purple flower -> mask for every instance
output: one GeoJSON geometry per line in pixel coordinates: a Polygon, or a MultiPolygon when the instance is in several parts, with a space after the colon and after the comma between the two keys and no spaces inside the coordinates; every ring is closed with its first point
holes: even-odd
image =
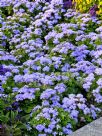
{"type": "Polygon", "coordinates": [[[48,106],[49,105],[49,101],[45,100],[42,102],[43,107],[44,106],[48,106]]]}
{"type": "Polygon", "coordinates": [[[90,109],[86,107],[83,111],[85,115],[89,114],[90,113],[90,109]]]}
{"type": "Polygon", "coordinates": [[[96,12],[98,8],[98,6],[96,4],[94,5],[90,8],[89,12],[91,15],[92,16],[96,16],[96,12]]]}
{"type": "Polygon", "coordinates": [[[53,130],[55,128],[55,124],[53,124],[51,123],[48,127],[53,130]]]}
{"type": "Polygon", "coordinates": [[[48,72],[50,68],[47,66],[46,65],[43,69],[43,71],[44,71],[48,72]]]}
{"type": "Polygon", "coordinates": [[[45,134],[38,134],[38,136],[48,136],[45,134]]]}
{"type": "Polygon", "coordinates": [[[72,6],[72,0],[67,0],[66,2],[65,0],[63,7],[66,8],[71,8],[72,6]]]}
{"type": "Polygon", "coordinates": [[[0,66],[0,75],[3,75],[7,72],[11,73],[9,72],[10,70],[6,68],[5,68],[1,65],[0,66]]]}
{"type": "Polygon", "coordinates": [[[79,111],[75,110],[72,110],[71,113],[71,117],[76,118],[78,117],[79,111]]]}
{"type": "Polygon", "coordinates": [[[102,68],[96,68],[95,71],[96,74],[98,75],[102,75],[102,68]]]}
{"type": "Polygon", "coordinates": [[[56,94],[56,90],[51,89],[47,89],[42,93],[40,98],[43,99],[47,99],[51,97],[51,95],[55,95],[56,94]]]}
{"type": "Polygon", "coordinates": [[[52,129],[48,128],[46,128],[45,127],[44,132],[50,134],[52,133],[52,129]]]}
{"type": "Polygon", "coordinates": [[[72,127],[72,126],[69,122],[66,127],[66,128],[71,129],[72,127]]]}
{"type": "Polygon", "coordinates": [[[65,92],[66,86],[62,83],[58,84],[57,83],[57,87],[56,85],[54,89],[57,90],[57,91],[59,94],[65,92]]]}
{"type": "Polygon", "coordinates": [[[72,133],[72,130],[67,128],[63,127],[63,131],[65,135],[66,133],[68,135],[72,133]]]}
{"type": "Polygon", "coordinates": [[[36,126],[36,129],[40,132],[42,132],[44,130],[45,126],[41,124],[40,124],[36,126]]]}

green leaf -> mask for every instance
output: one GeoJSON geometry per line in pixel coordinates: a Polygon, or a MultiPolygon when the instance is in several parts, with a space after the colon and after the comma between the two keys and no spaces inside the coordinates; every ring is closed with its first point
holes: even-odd
{"type": "Polygon", "coordinates": [[[12,110],[11,112],[11,119],[13,122],[15,118],[15,114],[12,110]]]}

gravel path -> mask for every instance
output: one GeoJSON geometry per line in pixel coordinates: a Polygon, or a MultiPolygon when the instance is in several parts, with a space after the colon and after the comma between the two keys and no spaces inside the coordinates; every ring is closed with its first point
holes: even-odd
{"type": "Polygon", "coordinates": [[[89,124],[84,127],[83,127],[72,134],[71,136],[102,136],[102,117],[98,119],[97,120],[92,122],[92,123],[89,124]]]}

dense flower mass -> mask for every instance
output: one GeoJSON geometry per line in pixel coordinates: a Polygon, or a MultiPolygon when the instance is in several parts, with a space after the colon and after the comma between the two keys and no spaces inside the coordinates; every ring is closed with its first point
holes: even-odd
{"type": "MultiPolygon", "coordinates": [[[[77,12],[73,9],[70,9],[72,6],[71,0],[65,3],[63,0],[53,0],[49,1],[43,0],[37,0],[33,1],[27,0],[0,0],[0,125],[6,125],[7,130],[7,134],[11,135],[20,136],[67,136],[77,129],[97,118],[101,115],[102,111],[102,21],[96,16],[92,16],[88,13],[84,14],[77,12]]],[[[91,14],[94,14],[92,10],[90,9],[91,14]]]]}

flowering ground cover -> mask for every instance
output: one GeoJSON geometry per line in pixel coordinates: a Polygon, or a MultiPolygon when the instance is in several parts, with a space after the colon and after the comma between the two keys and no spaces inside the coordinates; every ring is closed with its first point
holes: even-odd
{"type": "Polygon", "coordinates": [[[63,0],[52,0],[50,3],[45,1],[38,0],[34,1],[26,0],[0,0],[0,130],[4,129],[8,136],[66,136],[84,125],[89,123],[102,115],[102,21],[96,16],[92,16],[88,13],[82,14],[63,5],[63,0]]]}

